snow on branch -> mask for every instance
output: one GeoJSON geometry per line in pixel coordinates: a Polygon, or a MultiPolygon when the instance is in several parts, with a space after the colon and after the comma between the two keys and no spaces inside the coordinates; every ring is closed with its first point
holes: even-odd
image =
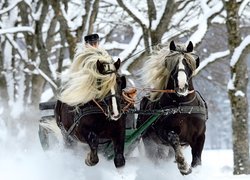
{"type": "Polygon", "coordinates": [[[235,72],[232,76],[232,77],[229,81],[227,87],[228,90],[235,90],[234,82],[235,82],[236,75],[235,72]]]}
{"type": "Polygon", "coordinates": [[[20,47],[19,49],[18,43],[17,45],[16,40],[15,42],[10,34],[6,34],[6,36],[5,34],[6,38],[16,51],[18,55],[19,55],[21,59],[25,59],[24,56],[25,53],[24,52],[20,47]]]}
{"type": "MultiPolygon", "coordinates": [[[[139,32],[135,33],[133,37],[130,42],[130,43],[126,49],[122,52],[120,54],[121,58],[127,59],[135,49],[137,45],[141,39],[142,36],[141,33],[137,33],[139,32]]],[[[133,28],[134,30],[132,31],[136,32],[136,28],[134,26],[133,28]]]]}
{"type": "Polygon", "coordinates": [[[250,0],[244,0],[241,4],[239,8],[238,15],[241,16],[244,10],[248,4],[249,2],[250,4],[250,0]]]}
{"type": "Polygon", "coordinates": [[[57,85],[56,85],[52,79],[44,72],[38,67],[37,63],[30,60],[24,62],[31,64],[29,65],[33,65],[40,75],[48,82],[49,82],[50,85],[53,86],[54,89],[58,89],[57,85]]]}
{"type": "Polygon", "coordinates": [[[0,14],[3,14],[11,10],[16,7],[18,3],[22,1],[23,0],[17,0],[15,1],[7,7],[1,10],[0,9],[0,14]]]}
{"type": "Polygon", "coordinates": [[[76,24],[74,22],[73,23],[65,10],[65,7],[63,3],[60,3],[60,9],[64,18],[67,22],[67,24],[70,29],[70,30],[74,30],[77,29],[76,24]]]}
{"type": "Polygon", "coordinates": [[[6,34],[6,37],[10,43],[15,49],[22,60],[26,63],[34,66],[41,76],[46,80],[56,89],[58,88],[57,86],[50,77],[43,72],[37,65],[36,63],[31,61],[32,60],[27,60],[27,56],[26,56],[27,54],[23,51],[21,50],[17,44],[11,37],[9,34],[6,34]]]}
{"type": "Polygon", "coordinates": [[[113,0],[104,0],[101,2],[107,3],[111,5],[118,6],[117,2],[113,0]]]}
{"type": "Polygon", "coordinates": [[[0,35],[5,34],[15,33],[22,32],[29,32],[33,34],[34,34],[34,29],[32,27],[26,26],[22,26],[18,27],[15,27],[3,29],[0,29],[0,35]]]}
{"type": "Polygon", "coordinates": [[[230,65],[231,67],[235,66],[235,65],[238,61],[239,60],[243,50],[249,45],[250,45],[250,35],[248,35],[248,36],[244,38],[244,39],[238,47],[236,48],[235,49],[233,53],[232,57],[230,61],[230,65]]]}
{"type": "Polygon", "coordinates": [[[145,25],[147,28],[149,25],[149,23],[148,19],[145,18],[137,9],[130,5],[127,1],[117,0],[118,4],[131,16],[134,20],[142,26],[145,25]]]}
{"type": "Polygon", "coordinates": [[[196,73],[194,74],[197,74],[209,64],[228,55],[231,53],[229,52],[231,51],[227,50],[222,52],[217,52],[212,54],[207,58],[202,61],[199,66],[196,70],[196,73]]]}
{"type": "MultiPolygon", "coordinates": [[[[118,56],[124,64],[122,66],[121,70],[122,74],[130,75],[129,71],[128,73],[128,68],[130,64],[134,61],[134,58],[131,58],[131,56],[137,47],[142,37],[141,33],[136,33],[134,35],[129,44],[125,44],[116,42],[108,43],[105,44],[105,49],[108,50],[114,49],[118,47],[123,50],[122,51],[118,56]]],[[[133,27],[134,31],[135,32],[137,30],[135,26],[133,27]]]]}
{"type": "Polygon", "coordinates": [[[56,89],[58,89],[57,85],[56,85],[52,79],[44,73],[41,69],[36,66],[35,66],[41,76],[48,82],[50,83],[48,84],[50,84],[56,89]]]}
{"type": "Polygon", "coordinates": [[[159,9],[156,15],[157,16],[155,20],[153,21],[152,22],[152,29],[155,30],[156,30],[156,29],[161,21],[160,21],[162,16],[163,16],[164,13],[167,5],[169,4],[167,3],[165,3],[165,6],[159,9]]]}
{"type": "Polygon", "coordinates": [[[208,21],[210,17],[211,17],[215,14],[221,11],[223,7],[223,3],[222,2],[218,2],[216,5],[211,8],[206,4],[206,1],[202,0],[200,0],[201,7],[204,14],[199,18],[199,23],[197,31],[190,37],[190,40],[193,42],[194,46],[200,42],[202,40],[206,33],[208,28],[208,21]]]}
{"type": "Polygon", "coordinates": [[[116,48],[124,50],[125,49],[129,48],[129,46],[130,44],[116,42],[116,41],[111,43],[109,42],[105,43],[105,50],[109,50],[116,49],[116,48]]]}

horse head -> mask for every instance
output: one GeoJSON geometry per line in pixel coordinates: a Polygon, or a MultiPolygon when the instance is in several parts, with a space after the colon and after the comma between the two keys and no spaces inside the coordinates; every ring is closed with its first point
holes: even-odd
{"type": "Polygon", "coordinates": [[[191,80],[195,70],[199,65],[199,57],[193,53],[193,45],[191,40],[187,46],[188,47],[176,46],[174,42],[175,41],[171,41],[169,48],[169,54],[167,55],[165,63],[166,67],[170,66],[169,65],[168,61],[169,61],[173,60],[175,62],[173,67],[170,71],[170,78],[168,82],[169,83],[170,83],[172,79],[172,87],[176,92],[179,96],[187,96],[189,93],[189,89],[192,88],[191,80]]]}
{"type": "Polygon", "coordinates": [[[110,91],[109,92],[104,98],[105,105],[107,106],[108,116],[109,118],[113,120],[117,120],[121,117],[122,113],[121,103],[122,97],[121,99],[122,93],[122,88],[123,90],[126,86],[126,81],[125,76],[120,76],[117,72],[120,66],[120,59],[119,59],[114,63],[108,63],[102,62],[98,60],[97,63],[97,70],[98,70],[100,74],[109,76],[110,75],[115,74],[116,76],[115,80],[116,82],[110,87],[110,91]]]}

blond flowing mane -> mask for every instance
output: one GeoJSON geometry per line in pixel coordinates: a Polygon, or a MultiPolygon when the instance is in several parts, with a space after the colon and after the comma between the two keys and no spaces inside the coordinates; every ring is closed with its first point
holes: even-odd
{"type": "Polygon", "coordinates": [[[67,74],[62,77],[62,81],[66,81],[62,86],[59,94],[58,99],[67,104],[73,106],[77,105],[84,104],[94,99],[98,99],[102,100],[109,92],[111,88],[115,86],[116,82],[116,76],[114,73],[105,75],[99,73],[97,69],[96,62],[98,61],[113,64],[113,60],[104,49],[99,48],[95,48],[91,46],[86,46],[86,48],[82,50],[82,49],[79,45],[76,50],[76,53],[72,63],[67,74]]]}
{"type": "MultiPolygon", "coordinates": [[[[179,60],[184,58],[186,59],[188,64],[192,70],[194,72],[196,68],[196,62],[192,54],[190,53],[182,53],[186,51],[185,46],[181,44],[177,44],[176,49],[178,51],[171,51],[169,50],[169,46],[165,46],[159,50],[153,52],[151,56],[149,56],[141,70],[139,72],[140,79],[142,83],[143,87],[147,88],[162,89],[167,88],[165,87],[168,83],[168,79],[169,81],[170,74],[176,66],[179,61],[179,60]]],[[[153,92],[151,93],[150,94],[150,100],[154,100],[160,97],[161,93],[157,92],[153,92]]]]}

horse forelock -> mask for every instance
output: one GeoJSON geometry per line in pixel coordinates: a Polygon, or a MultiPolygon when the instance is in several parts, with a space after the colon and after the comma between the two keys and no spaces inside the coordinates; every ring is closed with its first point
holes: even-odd
{"type": "Polygon", "coordinates": [[[58,98],[63,102],[73,106],[86,103],[93,99],[98,99],[102,100],[110,91],[112,87],[116,86],[116,75],[115,73],[104,75],[98,72],[96,63],[98,59],[102,62],[114,64],[112,59],[105,50],[97,48],[88,47],[81,52],[76,53],[72,64],[66,76],[68,80],[61,88],[61,92],[59,94],[58,98]]]}
{"type": "MultiPolygon", "coordinates": [[[[144,65],[140,71],[139,70],[140,79],[143,84],[144,88],[149,86],[152,88],[159,89],[163,89],[164,87],[168,82],[171,73],[177,65],[180,59],[186,59],[186,61],[188,65],[194,73],[196,67],[196,63],[194,58],[191,53],[187,53],[184,45],[180,44],[176,45],[176,51],[171,51],[169,50],[169,46],[165,46],[165,47],[153,53],[146,61],[144,65]]],[[[150,95],[150,99],[153,100],[159,97],[160,93],[158,92],[152,92],[150,95]]]]}

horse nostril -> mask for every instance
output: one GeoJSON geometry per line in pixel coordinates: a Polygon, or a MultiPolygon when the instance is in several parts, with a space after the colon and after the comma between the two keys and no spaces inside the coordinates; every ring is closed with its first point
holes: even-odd
{"type": "Polygon", "coordinates": [[[180,88],[180,92],[182,93],[185,92],[186,88],[180,88]]]}
{"type": "Polygon", "coordinates": [[[118,115],[114,115],[114,114],[111,115],[111,119],[116,120],[118,120],[121,116],[120,112],[118,115]]]}

